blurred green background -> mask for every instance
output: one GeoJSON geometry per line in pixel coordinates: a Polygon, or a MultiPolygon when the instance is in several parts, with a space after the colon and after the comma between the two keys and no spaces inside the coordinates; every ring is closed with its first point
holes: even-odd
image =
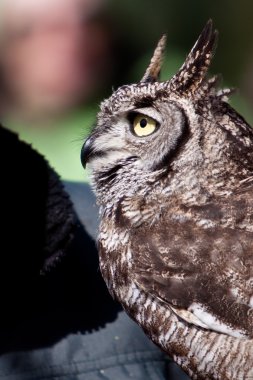
{"type": "Polygon", "coordinates": [[[7,116],[3,118],[6,125],[19,133],[21,138],[29,142],[38,150],[45,155],[51,164],[63,178],[75,181],[87,181],[87,174],[83,170],[80,163],[80,151],[83,141],[88,134],[95,120],[100,101],[105,97],[109,96],[112,90],[123,84],[134,82],[140,79],[148,63],[158,39],[163,33],[167,33],[168,38],[166,56],[161,78],[166,79],[173,75],[183,62],[185,58],[208,19],[212,17],[215,27],[219,32],[219,40],[216,54],[211,67],[212,74],[221,72],[223,79],[223,87],[231,86],[239,89],[238,93],[231,100],[232,105],[251,123],[253,122],[253,25],[252,21],[253,7],[253,2],[244,0],[240,1],[216,0],[205,2],[198,0],[187,1],[177,0],[128,0],[110,1],[105,3],[104,13],[111,40],[111,68],[110,73],[96,92],[91,98],[77,104],[55,120],[36,123],[21,121],[14,117],[7,116]]]}

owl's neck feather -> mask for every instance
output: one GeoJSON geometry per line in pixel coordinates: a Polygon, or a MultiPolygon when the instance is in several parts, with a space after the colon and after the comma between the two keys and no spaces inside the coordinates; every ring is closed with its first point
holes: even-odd
{"type": "Polygon", "coordinates": [[[154,172],[145,170],[138,160],[135,160],[125,165],[122,165],[114,170],[112,169],[106,172],[110,174],[106,176],[102,175],[94,174],[92,180],[93,188],[97,198],[98,205],[105,206],[110,208],[114,206],[123,198],[138,195],[143,195],[144,197],[147,188],[147,184],[152,187],[157,181],[158,176],[162,174],[162,170],[154,172]]]}

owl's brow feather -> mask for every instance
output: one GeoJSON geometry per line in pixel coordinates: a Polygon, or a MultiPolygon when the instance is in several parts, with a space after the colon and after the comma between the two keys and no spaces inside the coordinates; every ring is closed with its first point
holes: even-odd
{"type": "Polygon", "coordinates": [[[154,101],[155,99],[150,96],[144,96],[144,97],[140,99],[136,99],[134,102],[134,107],[137,108],[141,108],[152,107],[154,103],[154,101]]]}

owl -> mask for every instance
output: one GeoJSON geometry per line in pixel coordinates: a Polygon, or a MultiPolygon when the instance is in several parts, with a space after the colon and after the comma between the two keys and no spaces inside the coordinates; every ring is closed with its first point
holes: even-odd
{"type": "Polygon", "coordinates": [[[98,241],[101,272],[110,292],[123,306],[126,311],[158,346],[172,357],[192,379],[253,379],[253,130],[247,123],[228,103],[230,89],[217,90],[218,77],[206,78],[217,40],[217,33],[209,20],[179,71],[170,80],[160,81],[159,76],[165,44],[165,35],[159,42],[143,78],[137,83],[120,87],[110,97],[102,103],[95,127],[83,146],[81,154],[82,163],[90,169],[92,183],[100,209],[100,228],[98,241]]]}

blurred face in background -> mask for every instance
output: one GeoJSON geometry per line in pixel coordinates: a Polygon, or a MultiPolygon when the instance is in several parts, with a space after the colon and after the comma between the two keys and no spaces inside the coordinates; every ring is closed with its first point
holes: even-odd
{"type": "Polygon", "coordinates": [[[89,98],[100,84],[106,74],[109,60],[109,39],[105,25],[99,17],[102,6],[102,0],[5,0],[4,7],[3,33],[1,58],[3,83],[7,96],[13,104],[32,113],[59,112],[89,98]]]}

